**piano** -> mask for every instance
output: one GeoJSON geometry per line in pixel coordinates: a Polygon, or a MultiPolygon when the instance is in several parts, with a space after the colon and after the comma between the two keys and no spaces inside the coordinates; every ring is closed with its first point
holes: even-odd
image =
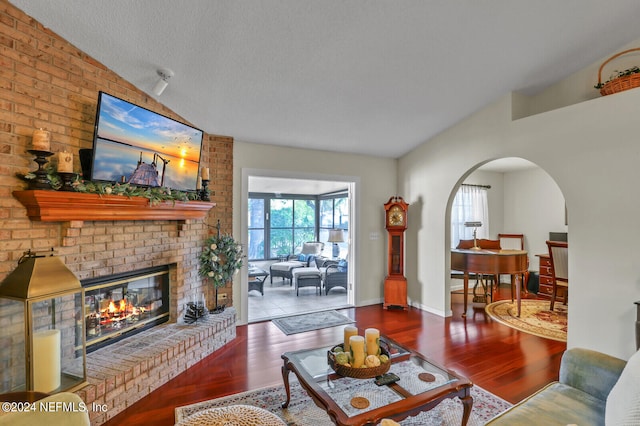
{"type": "Polygon", "coordinates": [[[521,311],[521,280],[522,274],[526,273],[528,269],[528,253],[523,250],[500,250],[478,249],[451,249],[451,269],[464,272],[464,310],[462,316],[466,316],[468,303],[469,273],[492,275],[509,274],[515,282],[517,305],[517,315],[519,318],[521,311]]]}

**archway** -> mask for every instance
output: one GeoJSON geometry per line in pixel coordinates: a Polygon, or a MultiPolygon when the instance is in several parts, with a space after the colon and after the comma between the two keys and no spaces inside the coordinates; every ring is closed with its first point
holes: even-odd
{"type": "MultiPolygon", "coordinates": [[[[458,243],[452,241],[451,223],[453,202],[460,186],[464,184],[488,186],[487,193],[489,208],[489,217],[487,235],[494,239],[501,233],[524,234],[525,249],[529,255],[529,270],[539,271],[539,254],[547,253],[546,241],[550,239],[550,235],[558,233],[564,235],[568,233],[568,225],[564,197],[559,187],[549,174],[538,166],[524,159],[512,157],[483,162],[468,170],[458,181],[451,191],[445,217],[445,252],[449,253],[458,243]]],[[[447,280],[447,306],[452,306],[451,290],[455,291],[462,287],[462,280],[447,280]]],[[[541,290],[549,291],[548,285],[541,290]]]]}

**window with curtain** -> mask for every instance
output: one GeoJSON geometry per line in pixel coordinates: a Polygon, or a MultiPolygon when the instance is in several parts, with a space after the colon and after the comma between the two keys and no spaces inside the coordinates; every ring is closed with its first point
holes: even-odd
{"type": "Polygon", "coordinates": [[[482,226],[477,228],[477,238],[488,238],[489,232],[489,217],[488,206],[487,187],[476,185],[468,185],[464,184],[460,186],[453,202],[451,210],[451,247],[455,248],[458,244],[460,240],[473,238],[473,232],[474,228],[469,228],[465,226],[465,222],[474,221],[482,222],[482,226]]]}

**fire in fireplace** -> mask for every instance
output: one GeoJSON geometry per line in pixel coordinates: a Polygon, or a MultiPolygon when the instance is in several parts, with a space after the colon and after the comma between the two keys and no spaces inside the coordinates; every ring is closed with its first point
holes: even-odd
{"type": "Polygon", "coordinates": [[[85,280],[81,282],[85,289],[85,306],[86,344],[88,353],[126,337],[169,320],[169,266],[163,266],[98,278],[85,280]]]}

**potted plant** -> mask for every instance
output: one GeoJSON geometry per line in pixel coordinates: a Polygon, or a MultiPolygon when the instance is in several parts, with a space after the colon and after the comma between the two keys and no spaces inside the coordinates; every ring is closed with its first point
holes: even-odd
{"type": "Polygon", "coordinates": [[[205,242],[203,250],[199,257],[200,266],[199,275],[208,279],[213,283],[215,290],[215,308],[210,312],[215,313],[222,312],[226,306],[218,306],[218,288],[222,287],[228,283],[243,265],[242,259],[243,255],[241,245],[235,241],[233,237],[229,235],[220,235],[218,231],[217,235],[209,237],[205,242]]]}

